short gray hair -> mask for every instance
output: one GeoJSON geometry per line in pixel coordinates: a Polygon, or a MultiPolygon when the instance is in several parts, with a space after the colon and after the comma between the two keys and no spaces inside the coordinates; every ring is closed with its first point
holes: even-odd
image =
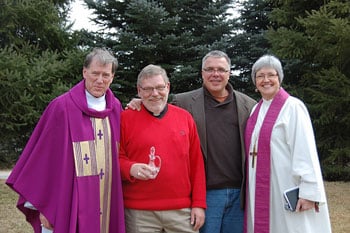
{"type": "Polygon", "coordinates": [[[149,77],[151,77],[157,75],[161,75],[166,84],[169,83],[169,79],[166,72],[162,67],[157,65],[150,64],[148,65],[142,69],[138,76],[137,82],[137,86],[139,86],[141,85],[141,81],[149,77]]]}
{"type": "Polygon", "coordinates": [[[118,66],[118,62],[117,58],[114,57],[112,53],[105,48],[95,48],[86,56],[83,66],[84,64],[84,67],[88,68],[95,57],[101,64],[105,65],[113,63],[112,64],[112,73],[114,74],[118,66]]]}
{"type": "Polygon", "coordinates": [[[225,52],[218,50],[215,50],[211,51],[204,56],[202,60],[202,69],[204,68],[204,64],[206,60],[210,57],[212,57],[221,58],[221,57],[225,58],[228,64],[228,68],[230,71],[231,67],[231,60],[225,52]]]}
{"type": "Polygon", "coordinates": [[[251,77],[254,84],[255,86],[256,73],[261,69],[266,67],[275,69],[278,75],[279,82],[282,83],[284,76],[282,66],[280,60],[276,57],[272,55],[264,55],[261,57],[253,64],[252,69],[251,77]]]}

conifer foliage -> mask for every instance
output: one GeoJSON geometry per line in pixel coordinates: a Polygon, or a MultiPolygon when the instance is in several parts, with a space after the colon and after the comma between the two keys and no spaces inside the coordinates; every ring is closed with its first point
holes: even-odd
{"type": "Polygon", "coordinates": [[[27,0],[14,1],[10,0],[0,0],[0,118],[0,168],[12,165],[17,159],[20,153],[46,105],[51,100],[66,90],[73,84],[77,82],[77,75],[81,70],[83,52],[75,48],[75,43],[69,31],[69,24],[65,21],[67,10],[66,6],[67,1],[27,0]]]}
{"type": "Polygon", "coordinates": [[[231,1],[186,0],[168,1],[130,0],[132,1],[85,1],[89,7],[95,11],[97,17],[94,21],[112,30],[107,35],[109,46],[118,52],[118,57],[122,68],[117,77],[121,85],[120,91],[128,101],[136,92],[136,80],[138,72],[145,66],[151,63],[160,65],[167,70],[170,77],[172,92],[176,93],[196,88],[201,85],[201,78],[200,73],[202,56],[211,49],[220,49],[224,50],[228,47],[227,40],[231,33],[233,24],[228,11],[231,1]]]}
{"type": "Polygon", "coordinates": [[[252,64],[262,55],[268,53],[278,56],[283,64],[285,76],[282,85],[292,94],[303,100],[309,108],[315,131],[317,144],[325,178],[329,180],[350,180],[350,27],[350,2],[346,0],[204,0],[107,0],[83,0],[87,7],[94,12],[88,17],[103,28],[95,33],[87,30],[72,31],[71,23],[67,21],[71,0],[0,0],[0,118],[0,168],[14,163],[48,102],[81,80],[81,73],[84,56],[92,47],[106,47],[115,53],[120,64],[111,88],[124,105],[136,94],[136,83],[137,75],[143,67],[151,63],[160,65],[166,69],[171,81],[171,93],[177,93],[194,89],[201,86],[201,59],[210,50],[217,49],[225,51],[232,60],[232,77],[230,81],[235,88],[258,99],[259,95],[253,91],[250,74],[252,64]]]}
{"type": "Polygon", "coordinates": [[[272,49],[286,64],[290,69],[285,79],[294,80],[293,92],[305,101],[309,108],[315,129],[320,158],[324,167],[323,171],[327,179],[339,179],[350,180],[350,114],[349,110],[350,106],[350,9],[350,1],[340,0],[330,1],[286,1],[273,11],[270,17],[278,26],[268,32],[268,38],[272,45],[272,49]]]}

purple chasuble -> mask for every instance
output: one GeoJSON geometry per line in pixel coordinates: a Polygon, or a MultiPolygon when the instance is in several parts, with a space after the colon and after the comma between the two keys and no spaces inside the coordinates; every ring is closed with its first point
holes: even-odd
{"type": "MultiPolygon", "coordinates": [[[[256,181],[254,221],[254,233],[269,233],[270,213],[269,209],[270,207],[270,172],[271,167],[270,156],[270,147],[272,130],[280,111],[282,108],[289,95],[282,87],[275,96],[267,112],[262,124],[259,135],[258,144],[258,150],[257,155],[258,157],[256,165],[256,181]]],[[[260,100],[254,112],[247,121],[245,133],[246,165],[247,177],[249,178],[249,154],[251,139],[263,100],[260,100]]],[[[248,198],[249,186],[247,178],[246,185],[246,206],[249,206],[248,198]]],[[[248,211],[245,212],[244,229],[245,233],[248,231],[247,221],[248,211]]]]}
{"type": "Polygon", "coordinates": [[[67,92],[51,101],[41,117],[19,159],[6,183],[20,195],[17,206],[25,215],[27,220],[33,227],[35,233],[40,233],[41,229],[39,217],[39,212],[43,214],[53,225],[55,233],[100,233],[100,223],[99,172],[94,172],[89,176],[80,176],[76,173],[75,166],[74,150],[73,145],[78,142],[95,141],[95,136],[91,118],[109,119],[111,134],[111,170],[113,179],[111,181],[110,218],[109,233],[125,233],[124,213],[120,171],[118,157],[118,148],[120,140],[120,115],[122,108],[119,100],[115,98],[112,92],[108,89],[106,93],[106,111],[97,111],[88,108],[85,92],[85,80],[83,80],[67,92]],[[38,211],[23,207],[26,201],[30,202],[38,211]]]}

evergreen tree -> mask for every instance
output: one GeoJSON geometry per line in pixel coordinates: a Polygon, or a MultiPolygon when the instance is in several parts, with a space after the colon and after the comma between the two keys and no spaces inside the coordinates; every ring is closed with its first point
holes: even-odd
{"type": "Polygon", "coordinates": [[[152,63],[160,65],[167,70],[170,77],[172,92],[176,93],[193,89],[201,85],[201,59],[210,49],[220,49],[225,51],[228,46],[227,39],[232,31],[232,20],[228,19],[229,13],[227,11],[230,6],[231,1],[207,1],[203,0],[155,1],[144,0],[118,1],[93,1],[85,0],[90,9],[94,9],[96,15],[95,22],[112,30],[104,38],[109,47],[118,52],[118,56],[122,69],[117,72],[117,79],[121,87],[120,91],[124,96],[119,96],[125,103],[136,94],[136,77],[140,70],[148,64],[152,63]]]}
{"type": "MultiPolygon", "coordinates": [[[[291,73],[286,75],[287,79],[297,79],[298,89],[293,90],[295,94],[307,103],[314,123],[320,157],[324,166],[325,178],[330,179],[337,179],[341,178],[349,180],[350,144],[350,114],[348,110],[350,106],[350,36],[350,2],[341,0],[325,1],[324,5],[318,6],[319,2],[300,14],[288,14],[291,8],[295,9],[295,2],[283,4],[278,10],[279,14],[273,14],[272,19],[276,21],[278,25],[284,25],[268,32],[268,37],[276,54],[287,61],[299,61],[294,63],[299,66],[293,68],[291,73]],[[294,19],[292,25],[288,26],[282,15],[293,15],[294,19]]],[[[307,9],[300,4],[298,9],[307,9]]],[[[303,2],[304,5],[310,2],[303,2]]]]}
{"type": "Polygon", "coordinates": [[[272,9],[271,5],[265,1],[251,0],[246,1],[241,1],[240,5],[236,4],[238,7],[239,16],[236,21],[234,33],[230,41],[230,46],[228,49],[228,53],[231,58],[234,70],[237,75],[233,75],[233,79],[231,80],[235,89],[239,90],[259,100],[260,95],[254,92],[255,88],[251,80],[251,68],[254,62],[261,56],[269,52],[270,46],[265,36],[267,30],[272,24],[268,17],[272,9]]]}
{"type": "Polygon", "coordinates": [[[80,78],[84,53],[76,47],[76,42],[69,32],[69,24],[65,19],[69,1],[26,0],[18,1],[0,0],[0,110],[1,121],[0,125],[0,166],[9,166],[14,163],[48,102],[66,90],[80,78]]]}
{"type": "Polygon", "coordinates": [[[61,51],[65,49],[70,45],[69,40],[69,33],[67,32],[70,26],[65,19],[67,15],[68,11],[67,5],[62,1],[56,1],[38,0],[22,0],[18,1],[0,0],[0,47],[2,48],[10,44],[16,47],[20,48],[28,43],[36,46],[41,50],[49,49],[61,51]]]}

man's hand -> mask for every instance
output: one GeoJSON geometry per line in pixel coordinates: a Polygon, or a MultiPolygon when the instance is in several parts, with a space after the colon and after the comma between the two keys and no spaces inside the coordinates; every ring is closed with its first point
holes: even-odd
{"type": "Polygon", "coordinates": [[[141,99],[134,98],[127,104],[125,109],[128,109],[140,111],[141,109],[141,101],[142,103],[141,99]]]}
{"type": "Polygon", "coordinates": [[[200,208],[192,208],[191,213],[191,225],[192,225],[194,230],[198,231],[203,225],[205,221],[205,213],[204,209],[200,208]]]}
{"type": "Polygon", "coordinates": [[[153,169],[148,164],[140,163],[135,163],[131,166],[130,171],[130,175],[135,178],[137,179],[144,180],[154,179],[157,175],[159,173],[153,169]]]}
{"type": "Polygon", "coordinates": [[[40,213],[39,219],[40,218],[41,225],[47,229],[52,230],[52,232],[54,228],[53,227],[49,222],[47,218],[42,214],[40,213]]]}

